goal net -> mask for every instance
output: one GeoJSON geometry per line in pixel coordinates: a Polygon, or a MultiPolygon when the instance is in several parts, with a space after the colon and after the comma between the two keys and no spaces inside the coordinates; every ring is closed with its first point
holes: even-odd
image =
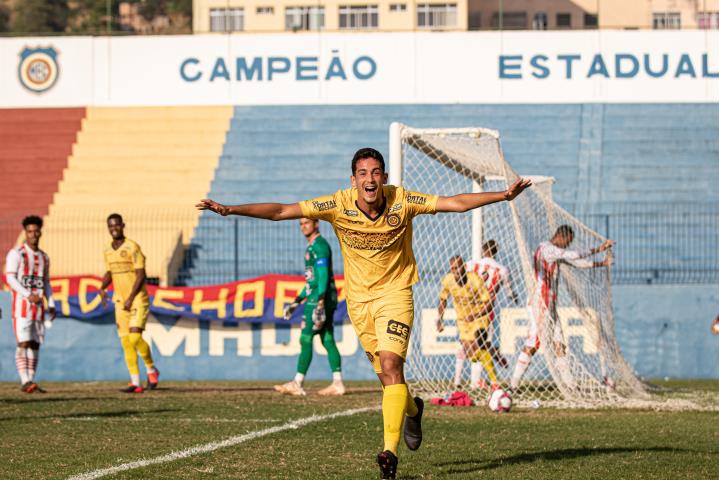
{"type": "MultiPolygon", "coordinates": [[[[449,259],[458,254],[470,265],[481,258],[483,243],[493,239],[497,247],[495,260],[506,267],[509,279],[497,289],[486,348],[495,350],[494,366],[500,383],[507,389],[519,356],[528,336],[530,314],[537,318],[540,345],[514,394],[515,403],[549,402],[559,405],[601,405],[648,397],[646,388],[625,361],[616,340],[612,313],[610,268],[579,268],[560,262],[556,309],[552,313],[539,302],[528,302],[539,294],[532,259],[538,246],[551,238],[560,225],[569,225],[575,234],[570,249],[586,249],[598,246],[605,240],[553,202],[551,192],[552,178],[534,178],[534,185],[513,201],[494,204],[467,213],[417,217],[414,223],[414,249],[422,279],[415,286],[415,324],[407,364],[407,374],[414,389],[427,395],[442,396],[454,391],[459,343],[457,321],[451,298],[445,315],[444,330],[439,333],[436,324],[441,280],[450,272],[449,259]],[[496,351],[507,360],[507,366],[501,366],[496,351]]],[[[390,182],[412,190],[448,196],[461,193],[504,190],[519,177],[503,157],[498,132],[480,128],[452,129],[415,129],[393,123],[390,135],[390,182]]],[[[479,382],[470,385],[470,363],[468,359],[462,364],[461,390],[466,391],[477,401],[485,401],[490,391],[479,382]]],[[[589,259],[601,261],[605,254],[601,253],[589,259]]],[[[485,368],[482,379],[489,384],[485,368]]]]}

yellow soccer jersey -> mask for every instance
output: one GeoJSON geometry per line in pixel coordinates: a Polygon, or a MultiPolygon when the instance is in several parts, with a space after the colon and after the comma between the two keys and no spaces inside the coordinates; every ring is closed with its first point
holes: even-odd
{"type": "Polygon", "coordinates": [[[438,196],[407,191],[402,187],[384,186],[385,210],[375,219],[369,218],[357,205],[358,191],[353,188],[338,191],[334,194],[300,202],[303,217],[324,220],[332,224],[340,242],[344,263],[347,298],[355,302],[366,302],[394,291],[409,287],[418,281],[417,267],[412,248],[412,219],[418,214],[435,214],[438,196]]]}
{"type": "MultiPolygon", "coordinates": [[[[104,258],[107,271],[111,271],[114,291],[113,298],[114,302],[119,303],[124,302],[130,295],[136,279],[136,275],[135,270],[145,268],[145,258],[138,244],[131,240],[126,238],[122,245],[116,251],[112,246],[112,242],[108,243],[104,251],[104,258]]],[[[147,292],[145,285],[136,297],[134,301],[150,301],[147,292]]]]}
{"type": "Polygon", "coordinates": [[[486,287],[482,278],[477,274],[473,272],[467,272],[467,281],[465,285],[461,286],[455,281],[453,274],[449,273],[443,279],[441,284],[440,299],[445,300],[452,296],[458,322],[466,321],[471,316],[475,316],[475,320],[482,319],[479,323],[478,328],[487,328],[489,322],[489,318],[486,314],[480,317],[479,315],[486,303],[490,302],[490,295],[486,287]]]}

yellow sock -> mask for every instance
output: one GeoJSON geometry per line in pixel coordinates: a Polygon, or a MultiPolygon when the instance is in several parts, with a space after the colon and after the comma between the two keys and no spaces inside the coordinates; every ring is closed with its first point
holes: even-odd
{"type": "Polygon", "coordinates": [[[402,424],[407,408],[409,393],[406,383],[385,386],[383,395],[382,408],[384,423],[384,450],[388,450],[397,455],[398,447],[400,441],[402,424]]]}
{"type": "MultiPolygon", "coordinates": [[[[151,355],[151,351],[149,346],[147,342],[142,338],[142,333],[130,333],[128,337],[130,342],[134,348],[139,353],[148,369],[154,368],[154,363],[151,355]]],[[[137,360],[134,361],[137,363],[137,360]]]]}
{"type": "Polygon", "coordinates": [[[130,340],[128,336],[123,336],[119,338],[124,352],[124,356],[128,370],[131,375],[139,375],[139,371],[137,353],[135,349],[132,345],[130,340]]]}
{"type": "Polygon", "coordinates": [[[491,355],[488,350],[484,349],[479,349],[474,356],[474,360],[480,361],[487,373],[491,383],[493,384],[497,384],[497,379],[491,355]]]}

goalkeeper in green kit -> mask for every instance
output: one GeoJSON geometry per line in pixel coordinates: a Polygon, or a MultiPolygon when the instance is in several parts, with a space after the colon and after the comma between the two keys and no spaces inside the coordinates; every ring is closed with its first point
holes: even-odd
{"type": "Polygon", "coordinates": [[[319,221],[305,218],[300,218],[300,228],[309,243],[305,253],[305,286],[299,295],[284,311],[284,318],[288,320],[301,303],[305,302],[300,340],[301,350],[297,365],[297,372],[293,381],[273,387],[280,393],[294,395],[306,395],[303,386],[304,378],[312,359],[314,335],[319,335],[323,345],[327,352],[330,366],[333,373],[333,382],[327,387],[319,391],[319,395],[343,395],[345,391],[341,375],[341,358],[335,342],[333,330],[333,316],[337,306],[337,293],[332,268],[331,250],[327,241],[319,233],[319,221]]]}

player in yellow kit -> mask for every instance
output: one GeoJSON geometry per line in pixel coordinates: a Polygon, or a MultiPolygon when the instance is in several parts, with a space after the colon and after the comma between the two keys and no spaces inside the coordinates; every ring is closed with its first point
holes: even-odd
{"type": "Polygon", "coordinates": [[[108,230],[112,238],[103,251],[106,269],[101,288],[101,297],[104,305],[106,298],[106,289],[113,283],[113,301],[115,305],[115,315],[117,328],[131,380],[130,384],[123,391],[127,393],[142,393],[144,389],[140,382],[138,362],[138,352],[142,358],[147,368],[148,382],[147,387],[152,390],[158,386],[159,372],[155,367],[149,346],[142,336],[149,313],[149,298],[145,285],[145,258],[138,244],[124,236],[124,224],[121,215],[114,213],[107,218],[108,230]]]}
{"type": "Polygon", "coordinates": [[[406,445],[412,450],[419,448],[422,438],[421,428],[422,400],[410,396],[404,377],[403,369],[414,315],[412,285],[418,281],[417,269],[412,247],[412,220],[416,215],[440,212],[464,212],[488,204],[514,198],[532,183],[521,178],[504,192],[471,193],[445,197],[408,191],[401,187],[387,185],[384,160],[380,152],[371,148],[362,148],[356,152],[352,160],[351,188],[326,196],[293,204],[265,203],[226,206],[208,199],[201,200],[196,208],[226,215],[239,215],[278,221],[303,218],[320,219],[332,223],[343,252],[348,314],[362,345],[383,386],[384,450],[377,456],[382,478],[396,478],[397,452],[405,415],[404,437],[406,445]]]}
{"type": "Polygon", "coordinates": [[[461,382],[461,375],[465,357],[471,361],[471,388],[480,388],[482,365],[486,369],[490,382],[492,390],[498,388],[497,378],[495,372],[489,347],[491,340],[488,336],[488,329],[490,322],[491,298],[482,278],[477,273],[467,271],[465,264],[461,256],[453,256],[449,261],[451,272],[442,279],[438,312],[437,329],[440,333],[443,329],[443,319],[449,297],[453,299],[460,340],[460,349],[457,355],[458,362],[455,371],[455,386],[459,386],[461,382]]]}

